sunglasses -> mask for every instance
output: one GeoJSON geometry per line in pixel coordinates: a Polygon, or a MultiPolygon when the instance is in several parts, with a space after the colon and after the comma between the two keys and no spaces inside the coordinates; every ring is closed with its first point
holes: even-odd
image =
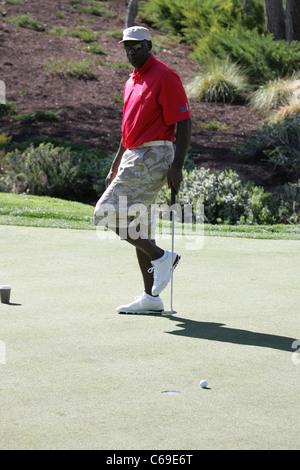
{"type": "Polygon", "coordinates": [[[133,50],[137,50],[141,48],[142,48],[142,44],[140,43],[136,43],[138,44],[130,45],[131,46],[127,45],[128,46],[124,45],[124,48],[127,52],[133,49],[133,50]]]}

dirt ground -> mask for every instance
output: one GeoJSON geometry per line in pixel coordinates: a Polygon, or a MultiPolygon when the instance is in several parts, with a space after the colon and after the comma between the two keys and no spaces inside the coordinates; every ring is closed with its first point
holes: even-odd
{"type": "MultiPolygon", "coordinates": [[[[124,29],[128,0],[111,0],[111,11],[115,12],[112,19],[80,13],[74,7],[75,3],[68,0],[54,0],[50,2],[43,2],[39,0],[23,0],[19,6],[0,1],[0,79],[6,83],[6,99],[16,105],[19,113],[24,113],[35,109],[54,110],[64,110],[59,121],[26,124],[18,122],[7,116],[0,117],[0,130],[9,132],[15,142],[19,142],[44,135],[60,137],[83,144],[88,147],[98,147],[110,154],[117,150],[121,135],[122,105],[117,101],[122,95],[124,85],[131,69],[107,66],[117,62],[127,62],[123,49],[119,43],[120,37],[112,37],[106,32],[124,29]],[[101,65],[94,60],[95,79],[79,79],[73,76],[69,76],[47,73],[45,69],[50,62],[63,60],[76,61],[94,57],[99,58],[103,61],[101,65]],[[56,26],[72,28],[82,25],[100,33],[97,41],[107,54],[95,56],[78,48],[84,44],[78,38],[66,36],[56,36],[49,33],[56,26]],[[42,31],[35,31],[11,25],[5,20],[20,13],[30,13],[40,21],[42,31]]],[[[191,143],[193,158],[197,164],[213,171],[232,169],[238,173],[243,181],[250,180],[270,191],[277,192],[285,182],[285,176],[275,172],[263,162],[243,162],[233,150],[241,144],[247,132],[255,131],[260,124],[261,118],[245,106],[207,103],[192,100],[190,103],[194,125],[191,143]],[[207,130],[196,124],[200,121],[206,122],[217,121],[227,124],[227,130],[207,130]]],[[[189,57],[191,51],[189,47],[180,45],[158,51],[155,56],[178,72],[184,84],[194,77],[199,67],[189,57]]],[[[152,36],[160,35],[159,31],[150,29],[152,36]]]]}

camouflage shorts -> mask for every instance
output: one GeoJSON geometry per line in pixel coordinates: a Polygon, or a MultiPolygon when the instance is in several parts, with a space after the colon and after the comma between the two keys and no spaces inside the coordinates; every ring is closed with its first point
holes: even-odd
{"type": "Polygon", "coordinates": [[[150,233],[152,224],[154,223],[151,205],[155,203],[156,198],[160,190],[166,182],[166,177],[174,157],[174,148],[171,142],[165,141],[161,145],[147,146],[141,146],[134,149],[126,150],[122,158],[117,175],[98,201],[95,208],[94,215],[94,225],[107,225],[108,217],[108,213],[107,208],[113,208],[115,212],[116,226],[121,227],[120,220],[126,220],[127,226],[133,218],[130,214],[130,208],[135,208],[140,204],[147,208],[147,223],[150,233]]]}

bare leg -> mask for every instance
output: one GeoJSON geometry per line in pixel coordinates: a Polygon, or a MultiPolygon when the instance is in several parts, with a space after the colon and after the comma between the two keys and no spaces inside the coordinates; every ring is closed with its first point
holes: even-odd
{"type": "MultiPolygon", "coordinates": [[[[158,259],[163,256],[164,252],[164,250],[157,246],[154,241],[148,238],[147,238],[141,234],[141,236],[140,236],[135,239],[130,238],[129,235],[125,238],[123,239],[135,247],[136,249],[141,251],[147,256],[149,260],[154,260],[158,259]]],[[[116,231],[119,236],[119,231],[118,227],[116,231]]]]}
{"type": "Polygon", "coordinates": [[[148,269],[152,267],[152,266],[151,262],[149,258],[145,253],[138,249],[136,249],[136,253],[140,269],[143,277],[144,285],[144,289],[147,294],[152,295],[153,277],[153,273],[148,273],[148,269]]]}
{"type": "MultiPolygon", "coordinates": [[[[163,256],[164,250],[157,246],[154,240],[141,236],[136,239],[130,238],[128,234],[125,240],[136,248],[136,254],[140,269],[142,274],[144,285],[144,289],[147,294],[152,295],[153,277],[153,272],[149,273],[148,270],[152,267],[151,260],[159,259],[163,256]]],[[[117,233],[119,232],[117,228],[117,233]]]]}

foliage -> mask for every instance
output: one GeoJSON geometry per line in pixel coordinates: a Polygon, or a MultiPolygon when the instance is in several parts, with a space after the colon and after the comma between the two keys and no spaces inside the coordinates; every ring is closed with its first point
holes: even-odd
{"type": "Polygon", "coordinates": [[[279,207],[279,218],[282,223],[300,223],[300,180],[296,183],[289,183],[285,186],[284,191],[279,197],[280,204],[279,207]]]}
{"type": "MultiPolygon", "coordinates": [[[[204,222],[211,224],[228,224],[232,225],[241,224],[256,224],[299,223],[300,218],[299,185],[290,184],[286,186],[284,192],[279,196],[274,196],[270,193],[264,191],[264,188],[256,186],[251,182],[243,184],[238,176],[234,171],[230,170],[217,173],[212,173],[207,169],[202,168],[189,171],[184,169],[184,177],[182,185],[177,197],[177,203],[184,207],[185,204],[192,205],[194,216],[197,204],[204,204],[204,222]]],[[[166,186],[160,192],[157,202],[170,204],[170,192],[166,186]]]]}
{"type": "Polygon", "coordinates": [[[67,36],[76,37],[80,39],[82,41],[86,43],[94,43],[99,35],[99,32],[95,32],[84,26],[79,26],[75,28],[76,29],[61,27],[57,27],[53,28],[50,32],[50,34],[60,36],[67,36]]]}
{"type": "Polygon", "coordinates": [[[30,123],[44,121],[55,121],[59,120],[60,117],[63,111],[63,110],[54,111],[50,110],[40,110],[36,109],[27,113],[19,114],[18,114],[13,117],[14,121],[21,121],[26,123],[30,123]]]}
{"type": "Polygon", "coordinates": [[[239,26],[228,30],[221,30],[213,31],[204,38],[198,41],[195,47],[192,55],[195,60],[203,64],[212,57],[222,59],[229,58],[232,62],[237,63],[243,67],[253,85],[259,85],[264,84],[269,80],[273,80],[279,77],[283,77],[292,76],[295,71],[299,70],[300,66],[300,42],[294,41],[289,43],[285,41],[274,41],[272,35],[262,35],[256,30],[248,31],[239,26]]]}
{"type": "Polygon", "coordinates": [[[209,64],[208,69],[197,76],[186,86],[186,91],[189,98],[198,98],[210,102],[216,102],[231,103],[244,101],[246,97],[246,94],[250,87],[247,78],[243,73],[239,65],[233,64],[227,60],[223,62],[216,62],[214,61],[209,64]]]}
{"type": "Polygon", "coordinates": [[[281,121],[270,124],[265,122],[260,130],[253,134],[248,134],[243,144],[238,150],[239,155],[245,158],[255,157],[266,160],[275,166],[280,166],[285,170],[296,172],[300,172],[300,116],[296,115],[288,118],[281,121]]]}
{"type": "Polygon", "coordinates": [[[70,2],[74,5],[73,6],[77,11],[81,13],[88,14],[101,17],[114,17],[115,13],[110,9],[110,2],[104,1],[100,1],[102,2],[92,0],[84,1],[74,1],[70,2]]]}
{"type": "Polygon", "coordinates": [[[93,63],[89,60],[85,59],[81,61],[76,61],[74,62],[70,59],[66,57],[60,60],[61,61],[56,61],[48,62],[44,70],[49,73],[56,74],[64,76],[65,75],[73,76],[79,79],[86,79],[93,80],[97,79],[97,75],[93,71],[94,67],[93,63]]]}
{"type": "Polygon", "coordinates": [[[270,122],[275,122],[282,121],[287,118],[291,118],[296,115],[300,116],[300,100],[299,102],[293,103],[293,102],[287,105],[280,107],[273,117],[271,115],[270,122]]]}
{"type": "Polygon", "coordinates": [[[80,50],[94,54],[102,55],[106,55],[107,54],[101,46],[96,42],[90,42],[88,45],[84,46],[80,46],[79,49],[80,50]]]}
{"type": "Polygon", "coordinates": [[[249,99],[249,103],[252,109],[265,113],[268,113],[281,107],[290,104],[294,99],[300,102],[300,81],[295,78],[283,79],[284,78],[271,81],[260,87],[254,92],[251,95],[249,99]]]}
{"type": "Polygon", "coordinates": [[[266,35],[263,2],[259,0],[252,0],[245,2],[238,0],[172,0],[150,0],[142,4],[140,15],[145,21],[164,32],[181,38],[182,41],[187,42],[193,47],[192,57],[201,65],[206,65],[212,58],[225,60],[229,58],[231,62],[236,63],[245,68],[252,84],[257,86],[269,80],[290,75],[300,67],[300,42],[273,41],[273,35],[266,35]]]}
{"type": "Polygon", "coordinates": [[[66,146],[55,146],[49,142],[47,143],[41,143],[36,147],[32,144],[25,150],[20,150],[16,149],[6,155],[5,160],[7,167],[6,171],[0,180],[2,190],[18,193],[26,192],[30,194],[39,195],[45,195],[69,199],[77,199],[83,201],[95,200],[105,190],[105,179],[111,165],[112,157],[105,156],[102,152],[80,148],[72,149],[66,146]]]}
{"type": "Polygon", "coordinates": [[[20,14],[16,16],[12,16],[6,19],[7,22],[13,25],[37,31],[44,31],[44,28],[40,23],[37,18],[29,14],[21,14],[20,12],[20,14]]]}
{"type": "Polygon", "coordinates": [[[12,114],[16,112],[17,111],[17,107],[16,106],[13,102],[8,101],[5,103],[0,103],[0,116],[12,114]]]}
{"type": "Polygon", "coordinates": [[[229,126],[225,123],[218,121],[212,121],[208,122],[202,121],[196,121],[196,126],[202,129],[213,130],[222,130],[224,131],[230,129],[230,126],[229,126]]]}
{"type": "Polygon", "coordinates": [[[9,136],[7,132],[0,132],[0,151],[7,147],[10,143],[11,141],[11,136],[9,136]]]}
{"type": "MultiPolygon", "coordinates": [[[[105,188],[105,179],[112,162],[112,156],[107,156],[95,150],[87,150],[77,145],[72,145],[59,139],[54,139],[55,145],[49,141],[44,143],[34,142],[24,150],[24,144],[6,154],[4,171],[0,179],[0,190],[9,192],[51,196],[52,197],[89,202],[97,200],[105,188]]],[[[195,208],[197,204],[204,204],[205,210],[205,222],[212,224],[256,224],[299,223],[299,185],[291,184],[287,185],[284,193],[277,197],[265,192],[263,188],[255,186],[251,182],[243,184],[237,174],[231,170],[218,173],[212,173],[208,170],[203,169],[199,170],[186,164],[184,171],[184,180],[176,201],[181,205],[190,204],[195,208]]],[[[170,203],[170,192],[164,187],[159,195],[157,203],[170,203]]]]}
{"type": "Polygon", "coordinates": [[[264,15],[262,3],[258,0],[250,0],[247,6],[238,0],[150,0],[141,4],[140,15],[144,20],[164,32],[175,35],[180,35],[183,40],[195,45],[199,39],[204,37],[212,31],[223,29],[224,30],[233,27],[237,22],[247,29],[258,28],[260,32],[264,32],[264,15]]]}
{"type": "MultiPolygon", "coordinates": [[[[96,230],[92,222],[94,206],[76,202],[43,196],[34,196],[26,194],[0,193],[0,224],[11,225],[44,227],[48,227],[64,229],[73,229],[96,230]]],[[[205,224],[204,229],[205,235],[210,236],[238,237],[260,239],[284,239],[288,240],[292,239],[296,240],[300,240],[300,230],[299,225],[291,224],[259,225],[245,225],[205,224]]],[[[161,233],[170,233],[170,223],[163,224],[160,229],[165,230],[161,233]]],[[[193,235],[193,227],[184,227],[184,233],[189,236],[189,231],[193,235]]],[[[175,234],[178,226],[178,228],[182,234],[182,227],[175,224],[175,234]]]]}

